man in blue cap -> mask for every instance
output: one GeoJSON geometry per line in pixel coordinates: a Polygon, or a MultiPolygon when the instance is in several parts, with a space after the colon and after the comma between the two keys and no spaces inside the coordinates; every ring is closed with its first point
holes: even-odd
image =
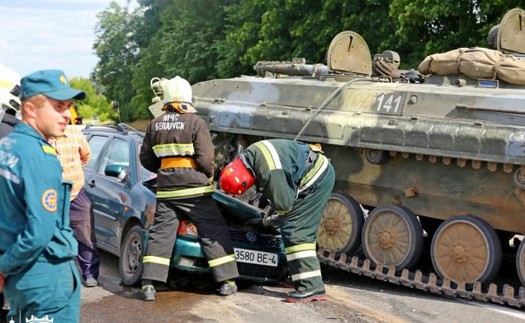
{"type": "Polygon", "coordinates": [[[74,262],[77,252],[77,245],[69,221],[69,195],[71,184],[62,182],[62,169],[55,150],[48,142],[49,138],[63,136],[70,119],[69,108],[73,99],[84,99],[86,95],[83,91],[71,88],[67,79],[61,70],[41,70],[22,78],[20,91],[22,122],[16,125],[14,131],[0,140],[0,209],[0,286],[11,306],[7,319],[18,322],[47,320],[57,322],[78,322],[80,310],[80,278],[74,262]]]}

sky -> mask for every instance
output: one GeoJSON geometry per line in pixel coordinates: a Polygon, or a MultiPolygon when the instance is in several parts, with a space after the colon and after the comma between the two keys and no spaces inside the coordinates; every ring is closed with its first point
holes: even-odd
{"type": "MultiPolygon", "coordinates": [[[[22,77],[35,71],[43,69],[62,69],[68,77],[89,77],[98,60],[92,47],[95,39],[95,26],[97,22],[96,14],[107,8],[112,0],[0,0],[0,63],[12,69],[22,77]]],[[[113,0],[123,7],[127,5],[127,0],[113,0]]],[[[136,1],[131,1],[131,6],[136,5],[136,1]]]]}

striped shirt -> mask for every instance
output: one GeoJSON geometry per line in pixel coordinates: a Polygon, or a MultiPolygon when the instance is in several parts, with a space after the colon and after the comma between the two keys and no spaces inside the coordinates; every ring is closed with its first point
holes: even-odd
{"type": "Polygon", "coordinates": [[[71,125],[66,127],[65,136],[57,138],[50,139],[49,142],[57,151],[63,170],[63,180],[74,182],[71,193],[71,200],[75,199],[84,185],[84,175],[82,167],[83,167],[87,164],[91,154],[87,140],[81,131],[74,126],[71,125]]]}

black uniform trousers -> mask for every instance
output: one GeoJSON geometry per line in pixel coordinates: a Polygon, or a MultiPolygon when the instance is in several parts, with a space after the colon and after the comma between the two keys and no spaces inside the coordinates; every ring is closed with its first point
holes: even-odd
{"type": "Polygon", "coordinates": [[[142,279],[166,282],[169,274],[169,263],[176,240],[180,217],[183,216],[190,220],[196,226],[203,252],[208,261],[215,264],[210,266],[214,280],[218,282],[235,278],[239,276],[234,254],[233,246],[230,239],[226,223],[212,196],[206,194],[205,196],[183,199],[157,200],[155,218],[152,226],[149,231],[150,236],[148,241],[146,253],[144,257],[144,268],[142,279]]]}

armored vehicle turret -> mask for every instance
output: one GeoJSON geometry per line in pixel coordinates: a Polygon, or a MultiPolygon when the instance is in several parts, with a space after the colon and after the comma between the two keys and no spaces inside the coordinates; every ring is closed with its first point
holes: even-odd
{"type": "Polygon", "coordinates": [[[436,292],[471,297],[519,306],[525,305],[524,293],[514,293],[525,281],[525,242],[515,238],[513,244],[508,240],[525,234],[525,63],[521,57],[525,52],[525,33],[522,29],[525,11],[514,8],[506,14],[492,35],[493,49],[477,47],[460,49],[427,57],[416,70],[399,70],[400,56],[392,50],[372,56],[364,39],[355,32],[345,31],[335,36],[329,47],[326,64],[310,64],[298,59],[287,62],[260,62],[254,66],[257,75],[206,81],[193,85],[194,103],[198,113],[208,121],[216,142],[218,167],[224,165],[242,148],[262,138],[286,138],[321,144],[336,169],[336,183],[318,233],[319,254],[328,264],[369,276],[436,292]],[[504,251],[514,257],[520,283],[505,287],[492,284],[500,268],[504,251]],[[429,248],[431,270],[420,268],[418,262],[424,248],[429,248]]]}

